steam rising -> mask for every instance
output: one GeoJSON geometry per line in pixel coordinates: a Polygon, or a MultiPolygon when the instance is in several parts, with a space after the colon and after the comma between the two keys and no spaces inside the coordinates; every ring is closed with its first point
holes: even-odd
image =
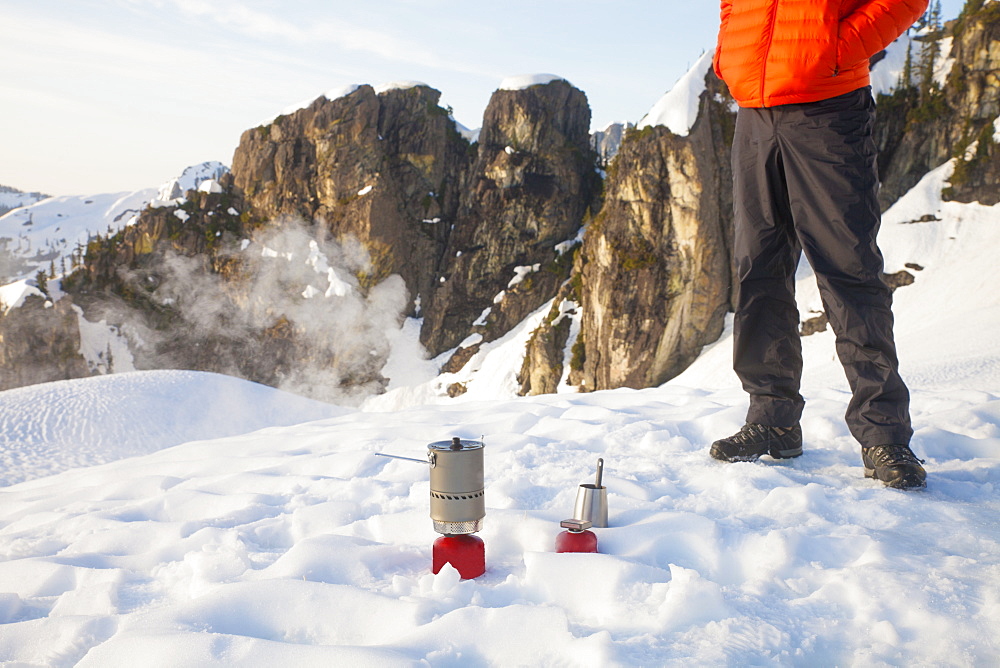
{"type": "Polygon", "coordinates": [[[369,279],[374,269],[364,245],[354,238],[330,239],[323,225],[311,225],[298,220],[282,220],[260,229],[253,239],[234,242],[230,250],[219,254],[218,272],[211,271],[204,255],[191,257],[167,251],[141,269],[119,273],[129,288],[151,300],[155,316],[138,318],[135,309],[124,328],[137,348],[142,367],[187,367],[236,375],[310,397],[349,404],[383,390],[385,380],[379,373],[389,354],[388,332],[399,329],[408,300],[405,284],[397,274],[376,282],[369,279]]]}

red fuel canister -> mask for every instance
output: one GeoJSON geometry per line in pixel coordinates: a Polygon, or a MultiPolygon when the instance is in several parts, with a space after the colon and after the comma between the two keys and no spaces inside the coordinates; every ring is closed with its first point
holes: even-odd
{"type": "Polygon", "coordinates": [[[432,561],[432,570],[434,574],[438,573],[446,563],[452,565],[459,573],[462,579],[473,579],[485,573],[485,547],[484,542],[480,537],[470,534],[462,535],[444,535],[435,540],[433,544],[432,561]]]}
{"type": "Polygon", "coordinates": [[[559,534],[556,539],[556,553],[576,552],[581,553],[598,553],[598,543],[596,534],[588,530],[593,524],[588,520],[569,519],[561,521],[560,526],[568,529],[559,534]]]}

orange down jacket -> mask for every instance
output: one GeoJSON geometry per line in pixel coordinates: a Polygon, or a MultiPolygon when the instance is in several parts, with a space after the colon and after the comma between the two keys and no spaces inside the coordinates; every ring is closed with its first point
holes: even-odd
{"type": "Polygon", "coordinates": [[[725,81],[738,104],[745,107],[767,107],[785,104],[810,102],[831,98],[869,85],[869,58],[882,50],[909,28],[926,10],[929,0],[721,0],[721,25],[714,60],[715,73],[725,81]]]}

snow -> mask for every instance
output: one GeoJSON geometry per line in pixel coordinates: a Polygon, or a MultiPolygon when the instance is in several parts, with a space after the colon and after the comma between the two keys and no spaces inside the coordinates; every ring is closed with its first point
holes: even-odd
{"type": "Polygon", "coordinates": [[[283,116],[287,116],[310,106],[318,99],[323,98],[332,101],[349,95],[360,88],[361,84],[349,84],[331,89],[318,96],[290,105],[284,108],[278,113],[268,118],[257,124],[259,126],[265,126],[270,125],[283,116]]]}
{"type": "Polygon", "coordinates": [[[539,264],[519,266],[514,268],[515,275],[509,282],[506,289],[512,289],[523,281],[527,276],[540,270],[541,265],[539,264]]]}
{"type": "Polygon", "coordinates": [[[73,268],[73,254],[86,248],[87,243],[97,235],[113,234],[135,222],[142,210],[148,207],[175,205],[187,190],[197,189],[204,181],[216,179],[229,170],[219,162],[205,162],[185,169],[181,176],[170,180],[159,187],[130,192],[111,193],[82,196],[51,197],[16,209],[0,217],[0,286],[34,277],[39,270],[48,272],[54,268],[57,279],[73,268]]]}
{"type": "Polygon", "coordinates": [[[933,79],[943,90],[946,86],[948,77],[952,70],[956,59],[951,55],[952,51],[953,39],[951,35],[940,40],[940,50],[934,68],[933,79]]]}
{"type": "Polygon", "coordinates": [[[44,297],[43,293],[35,286],[30,284],[27,279],[11,283],[6,285],[0,286],[0,315],[13,308],[19,308],[27,297],[32,296],[44,297]]]}
{"type": "MultiPolygon", "coordinates": [[[[926,44],[913,38],[920,35],[907,32],[886,48],[884,57],[875,64],[870,73],[873,95],[891,94],[898,85],[905,69],[906,57],[909,50],[913,68],[917,67],[922,49],[926,44]]],[[[932,78],[941,88],[945,87],[948,75],[953,68],[954,59],[951,55],[953,38],[949,36],[937,41],[939,49],[932,78]]]]}
{"type": "Polygon", "coordinates": [[[915,61],[919,53],[920,43],[913,41],[908,33],[900,37],[886,48],[885,57],[875,64],[870,73],[873,94],[876,98],[879,94],[890,94],[897,86],[903,73],[908,49],[911,50],[911,58],[915,61]]]}
{"type": "Polygon", "coordinates": [[[463,138],[464,138],[471,144],[477,143],[482,128],[470,129],[468,128],[456,120],[452,117],[452,119],[455,124],[456,129],[463,138]]]}
{"type": "Polygon", "coordinates": [[[220,183],[214,179],[207,179],[198,185],[198,191],[203,193],[216,194],[222,193],[223,189],[220,183]]]}
{"type": "Polygon", "coordinates": [[[554,81],[566,81],[564,78],[553,74],[529,74],[510,76],[503,79],[498,90],[523,90],[538,85],[545,85],[554,81]]]}
{"type": "MultiPolygon", "coordinates": [[[[388,391],[353,409],[321,404],[232,378],[184,371],[145,371],[39,385],[0,393],[0,575],[0,664],[54,666],[325,665],[670,665],[997,665],[1000,655],[1000,359],[1000,305],[991,250],[1000,246],[1000,208],[943,201],[940,194],[954,167],[950,162],[933,171],[884,215],[880,238],[888,271],[911,270],[916,282],[896,291],[894,309],[902,371],[911,388],[915,451],[930,471],[926,491],[895,491],[863,477],[858,449],[842,419],[850,396],[829,331],[804,338],[805,455],[793,460],[724,465],[707,456],[707,444],[741,426],[747,402],[731,370],[731,327],[682,375],[658,388],[578,393],[563,383],[558,394],[518,398],[516,377],[525,343],[553,306],[546,304],[505,337],[486,343],[459,373],[435,376],[443,359],[427,360],[418,343],[420,322],[409,318],[392,338],[388,391]],[[432,531],[427,466],[374,456],[382,453],[421,458],[428,444],[455,436],[485,440],[487,573],[464,582],[452,568],[430,574],[432,531]],[[604,458],[610,527],[596,530],[601,554],[554,554],[559,521],[570,516],[579,484],[591,481],[597,457],[604,458]],[[447,397],[451,384],[465,385],[464,395],[447,397]]],[[[810,270],[804,264],[796,276],[803,315],[819,304],[810,270]]],[[[312,267],[321,275],[326,259],[315,253],[312,267]]],[[[559,313],[578,320],[567,301],[559,313]]]]}
{"type": "Polygon", "coordinates": [[[484,339],[483,335],[480,333],[473,333],[467,337],[459,344],[458,348],[466,349],[481,344],[484,339]]]}
{"type": "Polygon", "coordinates": [[[133,357],[126,338],[120,328],[109,324],[103,319],[95,323],[86,320],[82,308],[74,304],[73,309],[77,315],[81,343],[79,351],[84,358],[91,372],[104,374],[136,371],[133,357]]]}
{"type": "Polygon", "coordinates": [[[150,204],[153,208],[184,203],[184,195],[189,190],[195,190],[208,193],[222,193],[222,188],[218,181],[228,170],[227,166],[215,161],[211,161],[188,167],[180,176],[165,183],[160,186],[154,199],[150,204]]]}
{"type": "Polygon", "coordinates": [[[331,267],[327,272],[326,278],[328,282],[328,287],[324,294],[326,298],[335,297],[343,297],[351,294],[353,289],[351,284],[340,278],[336,271],[331,267]]]}
{"type": "Polygon", "coordinates": [[[559,243],[555,245],[554,249],[559,256],[563,255],[567,252],[571,250],[576,246],[582,244],[587,225],[585,225],[579,229],[575,237],[559,243]]]}
{"type": "Polygon", "coordinates": [[[40,270],[48,271],[54,263],[58,275],[65,263],[69,269],[74,251],[85,246],[94,235],[107,233],[109,229],[116,231],[129,224],[156,195],[156,188],[128,193],[116,193],[85,196],[53,197],[12,211],[0,218],[0,249],[6,248],[7,264],[0,262],[0,283],[17,281],[34,276],[40,270]]]}
{"type": "Polygon", "coordinates": [[[705,52],[665,95],[661,97],[653,107],[637,124],[638,129],[653,126],[665,126],[673,133],[680,136],[686,136],[696,120],[701,94],[705,89],[705,78],[712,65],[713,50],[705,52]]]}
{"type": "MultiPolygon", "coordinates": [[[[707,50],[667,93],[663,95],[637,124],[638,129],[654,126],[664,126],[677,136],[686,136],[690,131],[697,117],[701,95],[705,89],[705,78],[712,66],[713,50],[707,50]]],[[[912,58],[916,61],[923,43],[915,40],[907,33],[887,47],[885,57],[875,64],[871,72],[873,95],[891,93],[898,84],[904,69],[908,47],[912,50],[912,58]]],[[[934,80],[943,87],[955,60],[950,56],[952,37],[940,40],[940,52],[935,67],[934,80]]]]}
{"type": "MultiPolygon", "coordinates": [[[[472,327],[483,327],[487,324],[487,319],[492,312],[492,307],[487,307],[482,311],[480,315],[473,323],[472,327]]],[[[501,291],[494,299],[492,303],[496,304],[502,301],[503,297],[506,293],[501,291]]]]}
{"type": "Polygon", "coordinates": [[[116,374],[16,388],[0,393],[0,485],[41,478],[79,466],[87,466],[145,454],[200,439],[213,439],[256,431],[262,428],[342,415],[346,410],[239,379],[203,372],[163,370],[116,374]]]}
{"type": "Polygon", "coordinates": [[[0,186],[0,210],[8,210],[32,204],[46,198],[48,196],[36,192],[30,193],[26,193],[2,186],[0,186]]]}
{"type": "Polygon", "coordinates": [[[577,303],[571,300],[563,300],[559,306],[559,314],[552,323],[553,327],[557,326],[563,319],[570,318],[570,330],[564,350],[563,365],[563,371],[557,389],[557,393],[575,392],[579,390],[574,386],[570,385],[569,378],[572,371],[571,365],[574,347],[578,340],[581,328],[582,311],[577,303]]]}
{"type": "Polygon", "coordinates": [[[429,87],[428,84],[418,81],[392,81],[373,87],[377,95],[396,90],[406,90],[417,87],[429,87]]]}

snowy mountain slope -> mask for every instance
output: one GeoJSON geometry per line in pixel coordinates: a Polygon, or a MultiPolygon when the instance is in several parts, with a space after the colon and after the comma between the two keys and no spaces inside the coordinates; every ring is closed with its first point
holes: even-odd
{"type": "Polygon", "coordinates": [[[48,196],[37,192],[28,193],[6,186],[0,185],[0,217],[9,211],[16,208],[32,204],[46,198],[48,196]]]}
{"type": "MultiPolygon", "coordinates": [[[[863,478],[858,450],[842,419],[849,397],[829,331],[805,337],[806,454],[797,460],[722,465],[707,456],[707,444],[741,425],[746,402],[730,369],[731,339],[728,332],[679,377],[659,388],[515,398],[506,382],[516,370],[517,333],[486,352],[467,394],[442,406],[425,405],[436,390],[415,384],[428,365],[395,360],[400,385],[363,410],[249,434],[187,443],[117,462],[73,470],[0,488],[0,662],[49,666],[261,665],[735,665],[984,666],[1000,662],[1000,526],[1000,349],[984,332],[1000,329],[1000,297],[992,287],[989,249],[1000,243],[1000,208],[940,201],[950,166],[937,169],[886,214],[880,238],[890,272],[910,265],[916,282],[896,291],[897,340],[913,395],[914,449],[931,472],[926,492],[900,492],[863,478]],[[373,456],[375,452],[421,457],[428,443],[454,436],[486,439],[487,573],[465,582],[450,568],[432,576],[427,467],[373,456]],[[600,555],[554,554],[559,520],[571,514],[578,484],[591,481],[597,456],[605,458],[611,527],[598,530],[600,555]]],[[[84,380],[51,385],[49,397],[12,409],[12,391],[0,393],[7,433],[37,422],[38,402],[52,404],[83,466],[89,442],[106,443],[87,403],[64,400],[84,380]]],[[[799,304],[805,313],[817,304],[807,266],[799,273],[799,304]]],[[[185,391],[198,401],[223,391],[193,375],[185,391]]],[[[135,410],[120,404],[107,407],[101,421],[127,425],[135,410]]],[[[137,374],[153,392],[162,379],[137,374]]],[[[190,431],[202,433],[205,424],[192,416],[190,431]]]]}
{"type": "Polygon", "coordinates": [[[687,136],[697,117],[701,93],[705,90],[705,78],[711,68],[714,49],[702,54],[694,66],[689,69],[673,87],[656,102],[652,108],[637,124],[638,128],[661,125],[665,126],[672,132],[680,136],[687,136]]]}
{"type": "Polygon", "coordinates": [[[227,170],[220,162],[207,162],[187,168],[181,176],[160,186],[129,193],[112,193],[84,196],[52,197],[14,210],[0,217],[0,285],[33,278],[37,272],[54,270],[55,275],[61,275],[72,266],[74,252],[85,246],[93,236],[113,233],[132,223],[147,205],[167,202],[180,197],[189,189],[196,189],[204,180],[217,178],[227,170]]]}
{"type": "Polygon", "coordinates": [[[49,475],[78,466],[87,466],[150,453],[193,440],[213,439],[343,414],[345,410],[236,378],[194,371],[150,371],[118,374],[29,386],[0,393],[0,487],[49,475]]]}

